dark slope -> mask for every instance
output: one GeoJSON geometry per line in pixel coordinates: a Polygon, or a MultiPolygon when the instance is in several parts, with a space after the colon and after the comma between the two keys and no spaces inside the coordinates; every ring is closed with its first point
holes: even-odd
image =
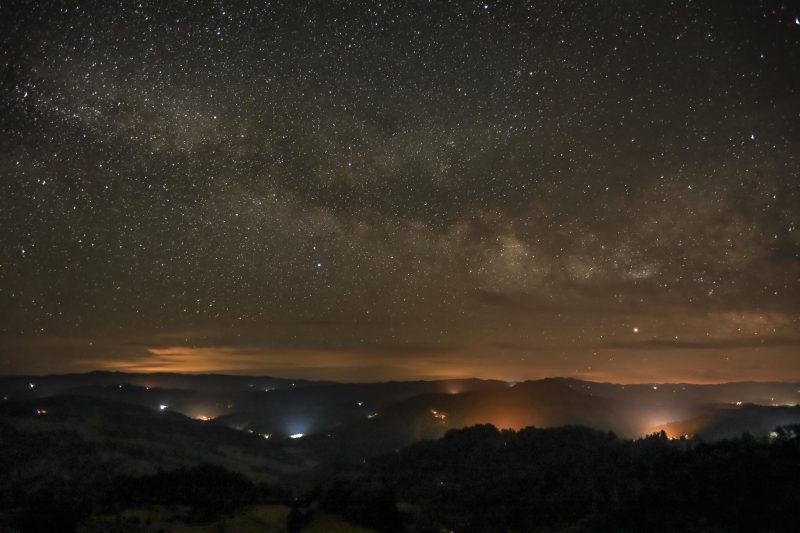
{"type": "Polygon", "coordinates": [[[448,430],[480,424],[491,424],[497,427],[517,429],[530,426],[545,427],[568,425],[583,425],[603,430],[612,430],[625,433],[632,431],[624,417],[612,409],[610,403],[605,400],[591,397],[573,389],[558,380],[545,379],[517,384],[512,387],[507,385],[501,389],[480,391],[458,394],[435,394],[418,396],[391,406],[384,410],[371,413],[372,418],[365,418],[334,431],[304,439],[298,445],[306,447],[327,460],[357,461],[396,449],[421,440],[441,438],[448,430]]]}
{"type": "Polygon", "coordinates": [[[364,463],[359,475],[340,479],[321,500],[353,520],[364,514],[358,506],[365,487],[377,487],[412,509],[405,524],[411,531],[414,525],[428,531],[503,532],[512,531],[705,532],[796,531],[800,494],[795,487],[800,474],[800,439],[787,437],[772,439],[745,439],[708,444],[673,441],[657,436],[631,441],[618,440],[606,433],[578,427],[500,431],[486,425],[449,432],[442,440],[422,442],[364,463]]]}
{"type": "Polygon", "coordinates": [[[260,481],[281,481],[312,466],[310,459],[296,450],[287,450],[279,443],[271,443],[256,435],[190,419],[168,411],[158,411],[124,403],[79,396],[56,396],[42,399],[0,404],[0,455],[5,489],[12,489],[15,484],[60,482],[86,483],[118,474],[152,474],[158,470],[207,464],[218,465],[260,481]]]}
{"type": "Polygon", "coordinates": [[[52,395],[71,389],[83,387],[103,387],[123,385],[131,385],[154,388],[191,390],[216,393],[248,390],[281,389],[299,388],[312,384],[319,384],[324,382],[285,379],[262,376],[244,376],[213,374],[138,373],[95,371],[90,373],[37,376],[0,376],[0,393],[13,399],[19,399],[52,395]]]}
{"type": "Polygon", "coordinates": [[[671,422],[655,429],[664,430],[670,437],[676,437],[688,435],[710,441],[738,437],[745,433],[757,436],[767,435],[776,430],[777,426],[784,426],[800,424],[800,406],[761,406],[748,404],[738,408],[723,407],[711,408],[701,415],[687,420],[671,422]]]}
{"type": "Polygon", "coordinates": [[[264,394],[256,393],[239,396],[233,413],[221,417],[214,422],[241,429],[251,429],[259,433],[287,434],[302,433],[323,433],[366,419],[370,415],[415,397],[433,394],[453,395],[473,391],[491,392],[504,390],[508,384],[499,381],[470,379],[466,380],[392,382],[361,384],[327,384],[292,390],[277,390],[264,394]]]}

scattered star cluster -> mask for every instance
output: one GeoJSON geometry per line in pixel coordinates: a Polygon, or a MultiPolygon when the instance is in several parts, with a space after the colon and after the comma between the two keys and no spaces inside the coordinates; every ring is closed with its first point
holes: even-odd
{"type": "Polygon", "coordinates": [[[516,380],[553,375],[622,381],[800,379],[800,11],[789,2],[624,1],[235,1],[145,2],[113,3],[20,2],[3,5],[0,217],[0,373],[77,371],[91,369],[257,372],[350,380],[479,376],[516,380]]]}

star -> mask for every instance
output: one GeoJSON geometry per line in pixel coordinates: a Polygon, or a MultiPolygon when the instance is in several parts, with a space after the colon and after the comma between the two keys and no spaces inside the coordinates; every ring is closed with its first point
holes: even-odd
{"type": "Polygon", "coordinates": [[[557,5],[527,2],[430,4],[404,1],[345,11],[330,2],[244,2],[236,7],[200,0],[191,5],[136,3],[110,10],[89,6],[76,13],[43,1],[3,17],[4,53],[15,61],[6,81],[13,93],[4,106],[4,149],[15,156],[1,159],[0,364],[4,373],[29,374],[124,368],[194,372],[258,370],[327,378],[334,369],[364,368],[364,379],[417,379],[450,374],[521,381],[549,374],[594,375],[614,382],[657,373],[658,382],[712,374],[699,354],[722,344],[739,365],[713,370],[720,380],[800,378],[794,351],[800,333],[794,251],[798,245],[797,78],[800,53],[781,2],[732,2],[723,17],[705,5],[682,11],[658,1],[636,2],[617,20],[599,3],[580,8],[588,30],[557,5]],[[762,324],[757,356],[745,334],[752,324],[762,324]]]}

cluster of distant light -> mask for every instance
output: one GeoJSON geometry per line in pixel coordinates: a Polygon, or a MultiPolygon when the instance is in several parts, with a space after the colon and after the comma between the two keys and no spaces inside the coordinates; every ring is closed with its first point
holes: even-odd
{"type": "Polygon", "coordinates": [[[441,421],[445,421],[447,417],[446,413],[433,409],[431,409],[430,412],[432,416],[436,419],[441,421]]]}
{"type": "MultiPolygon", "coordinates": [[[[435,419],[444,423],[447,418],[448,414],[436,409],[429,409],[430,415],[435,419]]],[[[768,399],[773,406],[781,405],[790,406],[800,404],[791,402],[783,403],[777,403],[775,395],[768,399]]],[[[214,419],[215,417],[203,414],[193,416],[195,419],[206,422],[214,419]]],[[[300,439],[307,435],[305,432],[295,432],[288,435],[289,439],[300,439]]],[[[48,410],[40,408],[35,410],[36,416],[42,416],[46,415],[48,410]]],[[[667,435],[672,439],[688,439],[692,437],[691,435],[679,435],[675,436],[667,435]]],[[[378,416],[379,412],[375,411],[366,413],[366,418],[372,419],[378,416]]],[[[158,404],[158,411],[166,411],[171,407],[167,404],[158,404]]],[[[747,403],[740,400],[730,401],[730,404],[740,407],[747,403]]],[[[258,435],[265,439],[270,439],[273,433],[259,433],[258,435]]],[[[666,385],[664,384],[651,384],[652,391],[659,391],[659,385],[666,385]]],[[[37,384],[33,382],[28,382],[28,389],[35,389],[37,384]]],[[[357,400],[356,405],[359,407],[364,407],[366,402],[357,400]]],[[[666,419],[653,426],[659,426],[668,423],[666,419]]],[[[125,384],[117,384],[117,388],[122,389],[125,384]]],[[[268,387],[263,389],[268,392],[274,389],[268,387]]],[[[686,385],[682,385],[679,389],[686,390],[686,385]]],[[[250,434],[255,432],[251,429],[246,429],[250,434]]],[[[510,382],[509,387],[517,384],[514,382],[510,382]]],[[[227,404],[228,409],[232,408],[233,404],[227,404]]],[[[8,400],[9,396],[3,396],[3,400],[8,400]]],[[[672,392],[681,392],[676,389],[672,389],[672,392]]],[[[591,385],[588,384],[584,386],[590,389],[591,385]]],[[[795,391],[800,395],[800,390],[795,391]]],[[[619,387],[625,389],[624,385],[619,387]]],[[[150,389],[149,385],[146,389],[150,389]]],[[[245,428],[237,428],[241,430],[245,428]]]]}

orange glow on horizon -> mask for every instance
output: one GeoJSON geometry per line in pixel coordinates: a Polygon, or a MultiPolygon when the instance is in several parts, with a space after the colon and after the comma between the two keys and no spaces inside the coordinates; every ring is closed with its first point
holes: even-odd
{"type": "MultiPolygon", "coordinates": [[[[476,358],[474,352],[456,353],[422,359],[415,356],[377,354],[344,351],[302,350],[287,349],[275,350],[251,347],[218,346],[200,347],[176,346],[146,348],[142,354],[130,355],[123,359],[100,358],[82,359],[70,371],[104,370],[138,373],[155,373],[160,372],[197,374],[218,373],[222,374],[267,375],[278,377],[347,382],[366,382],[418,380],[494,379],[515,382],[553,377],[570,377],[587,381],[621,384],[663,383],[707,384],[741,381],[783,381],[800,380],[800,376],[782,376],[778,379],[770,374],[770,367],[764,366],[763,375],[749,375],[702,373],[678,366],[671,368],[660,367],[649,372],[637,366],[622,366],[614,370],[581,370],[565,371],[546,360],[540,365],[530,365],[523,372],[514,362],[500,363],[490,358],[476,358]]],[[[443,391],[453,395],[461,392],[456,384],[446,384],[443,391]]]]}

